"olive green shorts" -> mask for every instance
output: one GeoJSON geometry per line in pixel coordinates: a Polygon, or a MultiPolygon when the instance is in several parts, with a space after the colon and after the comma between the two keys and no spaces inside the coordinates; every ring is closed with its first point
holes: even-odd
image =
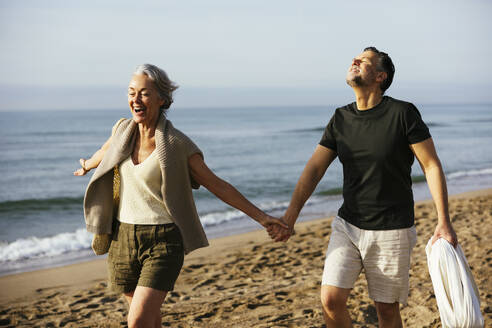
{"type": "Polygon", "coordinates": [[[183,264],[184,256],[183,241],[179,230],[175,224],[153,225],[136,225],[119,222],[115,220],[111,245],[109,250],[108,259],[109,287],[114,291],[120,293],[126,293],[134,291],[138,285],[164,291],[172,291],[183,264]]]}

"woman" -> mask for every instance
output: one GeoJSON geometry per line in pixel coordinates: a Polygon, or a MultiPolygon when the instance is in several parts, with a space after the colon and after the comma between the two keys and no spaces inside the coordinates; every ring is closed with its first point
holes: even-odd
{"type": "Polygon", "coordinates": [[[161,327],[160,309],[168,291],[172,290],[183,263],[184,254],[198,248],[207,246],[208,242],[197,214],[191,190],[202,185],[226,203],[242,211],[265,227],[276,225],[286,227],[282,221],[266,214],[251,203],[231,185],[218,177],[208,168],[198,147],[166,119],[166,111],[173,101],[172,94],[177,87],[171,82],[164,71],[154,65],[146,64],[137,67],[130,82],[128,90],[128,101],[133,119],[120,119],[114,127],[112,135],[89,160],[80,159],[81,168],[73,173],[78,176],[84,175],[93,168],[97,168],[88,185],[84,200],[84,212],[88,231],[95,234],[94,241],[112,234],[108,258],[109,282],[113,290],[124,294],[129,304],[128,327],[161,327]],[[121,181],[119,194],[120,198],[117,215],[113,215],[113,169],[118,166],[121,181]]]}

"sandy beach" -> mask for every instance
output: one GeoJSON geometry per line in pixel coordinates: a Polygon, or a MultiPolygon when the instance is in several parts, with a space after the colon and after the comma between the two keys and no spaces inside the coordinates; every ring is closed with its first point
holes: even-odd
{"type": "MultiPolygon", "coordinates": [[[[297,234],[284,244],[271,242],[265,231],[258,231],[212,240],[210,247],[196,251],[186,257],[184,266],[174,291],[170,293],[162,308],[162,325],[168,327],[324,327],[319,300],[320,279],[323,267],[324,255],[331,231],[330,225],[333,218],[325,218],[298,224],[296,228],[297,234]]],[[[127,306],[123,298],[108,291],[106,287],[106,263],[103,259],[68,266],[0,277],[0,327],[122,327],[126,325],[127,306]]],[[[492,232],[492,188],[450,197],[450,215],[480,292],[481,308],[487,325],[492,322],[492,232]]],[[[405,327],[441,327],[440,320],[426,263],[425,246],[433,232],[436,222],[436,213],[431,201],[416,203],[416,223],[418,234],[418,242],[413,254],[408,305],[401,308],[405,327]]],[[[362,273],[351,294],[349,308],[355,327],[377,327],[377,319],[373,302],[368,298],[365,278],[362,273]]]]}

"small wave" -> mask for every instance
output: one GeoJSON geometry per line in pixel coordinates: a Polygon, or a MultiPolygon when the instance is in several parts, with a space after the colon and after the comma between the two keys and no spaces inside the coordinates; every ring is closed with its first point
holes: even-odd
{"type": "MultiPolygon", "coordinates": [[[[212,212],[204,215],[200,215],[200,219],[204,227],[208,227],[217,225],[222,223],[240,219],[247,218],[247,217],[244,213],[240,211],[235,209],[228,210],[219,212],[212,212]]],[[[289,204],[289,201],[285,201],[281,202],[271,201],[273,202],[263,203],[259,206],[263,211],[272,215],[282,215],[278,213],[286,210],[289,204]]],[[[325,201],[323,197],[312,197],[306,201],[306,206],[318,203],[325,201]]]]}
{"type": "Polygon", "coordinates": [[[426,178],[425,175],[419,175],[415,176],[412,176],[411,179],[413,183],[415,183],[426,182],[426,178]]]}
{"type": "MultiPolygon", "coordinates": [[[[324,132],[326,127],[325,126],[322,126],[318,127],[306,128],[287,130],[281,132],[287,133],[291,133],[293,132],[295,133],[314,132],[324,132]]],[[[442,123],[433,122],[429,122],[425,124],[429,127],[443,127],[448,126],[448,124],[442,123]]]]}
{"type": "Polygon", "coordinates": [[[343,192],[343,188],[339,187],[335,188],[329,189],[326,190],[323,190],[317,193],[317,195],[324,196],[341,195],[343,192]]]}
{"type": "Polygon", "coordinates": [[[42,137],[51,136],[59,137],[72,136],[81,135],[79,136],[84,136],[88,135],[86,131],[32,131],[34,132],[23,133],[24,136],[42,137]]]}
{"type": "Polygon", "coordinates": [[[60,198],[37,199],[28,199],[9,201],[0,202],[0,213],[14,212],[21,211],[37,211],[50,210],[56,207],[67,207],[76,205],[81,206],[83,201],[83,197],[58,197],[60,198]]]}
{"type": "MultiPolygon", "coordinates": [[[[317,195],[322,196],[327,196],[342,195],[343,193],[343,188],[341,187],[337,187],[335,188],[327,189],[316,193],[317,195]]],[[[427,181],[426,180],[425,175],[419,175],[415,176],[411,176],[411,179],[413,183],[418,183],[427,181]]]]}
{"type": "Polygon", "coordinates": [[[228,211],[218,212],[214,212],[201,216],[200,219],[202,223],[205,227],[217,225],[221,223],[230,221],[235,220],[241,218],[245,216],[241,211],[235,210],[230,210],[228,211]]]}
{"type": "Polygon", "coordinates": [[[441,123],[431,122],[429,122],[425,124],[429,127],[440,127],[447,126],[447,124],[441,123]]]}
{"type": "Polygon", "coordinates": [[[73,232],[62,233],[51,237],[42,238],[32,237],[23,239],[19,239],[11,243],[0,245],[0,263],[10,262],[36,258],[55,256],[69,252],[87,249],[91,246],[92,235],[84,229],[78,229],[77,231],[73,232]]]}
{"type": "Polygon", "coordinates": [[[283,131],[281,131],[285,133],[289,133],[296,132],[294,133],[310,132],[324,132],[325,128],[324,126],[320,126],[322,127],[307,128],[301,129],[296,129],[283,131]]]}
{"type": "Polygon", "coordinates": [[[486,168],[484,169],[461,171],[453,172],[446,175],[447,179],[453,179],[470,176],[488,175],[492,175],[492,168],[486,168]]]}
{"type": "MultiPolygon", "coordinates": [[[[217,212],[213,212],[200,216],[202,224],[206,227],[214,226],[222,223],[231,221],[239,219],[246,217],[244,213],[240,211],[235,209],[223,211],[217,212]]],[[[271,202],[260,204],[260,208],[265,212],[270,213],[274,211],[278,211],[287,209],[289,203],[288,201],[282,202],[276,202],[271,202]]]]}
{"type": "Polygon", "coordinates": [[[483,118],[479,119],[467,119],[463,120],[463,122],[472,123],[485,123],[492,122],[492,118],[483,118]]]}

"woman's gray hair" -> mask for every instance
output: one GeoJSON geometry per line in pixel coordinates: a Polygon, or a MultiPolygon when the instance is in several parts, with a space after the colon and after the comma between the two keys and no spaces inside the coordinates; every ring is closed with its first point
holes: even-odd
{"type": "Polygon", "coordinates": [[[153,81],[155,85],[160,97],[166,102],[161,106],[161,110],[166,111],[170,107],[173,102],[173,92],[179,87],[172,81],[171,81],[165,71],[158,67],[154,65],[150,64],[141,64],[136,67],[134,74],[142,74],[146,75],[149,79],[153,81]]]}

